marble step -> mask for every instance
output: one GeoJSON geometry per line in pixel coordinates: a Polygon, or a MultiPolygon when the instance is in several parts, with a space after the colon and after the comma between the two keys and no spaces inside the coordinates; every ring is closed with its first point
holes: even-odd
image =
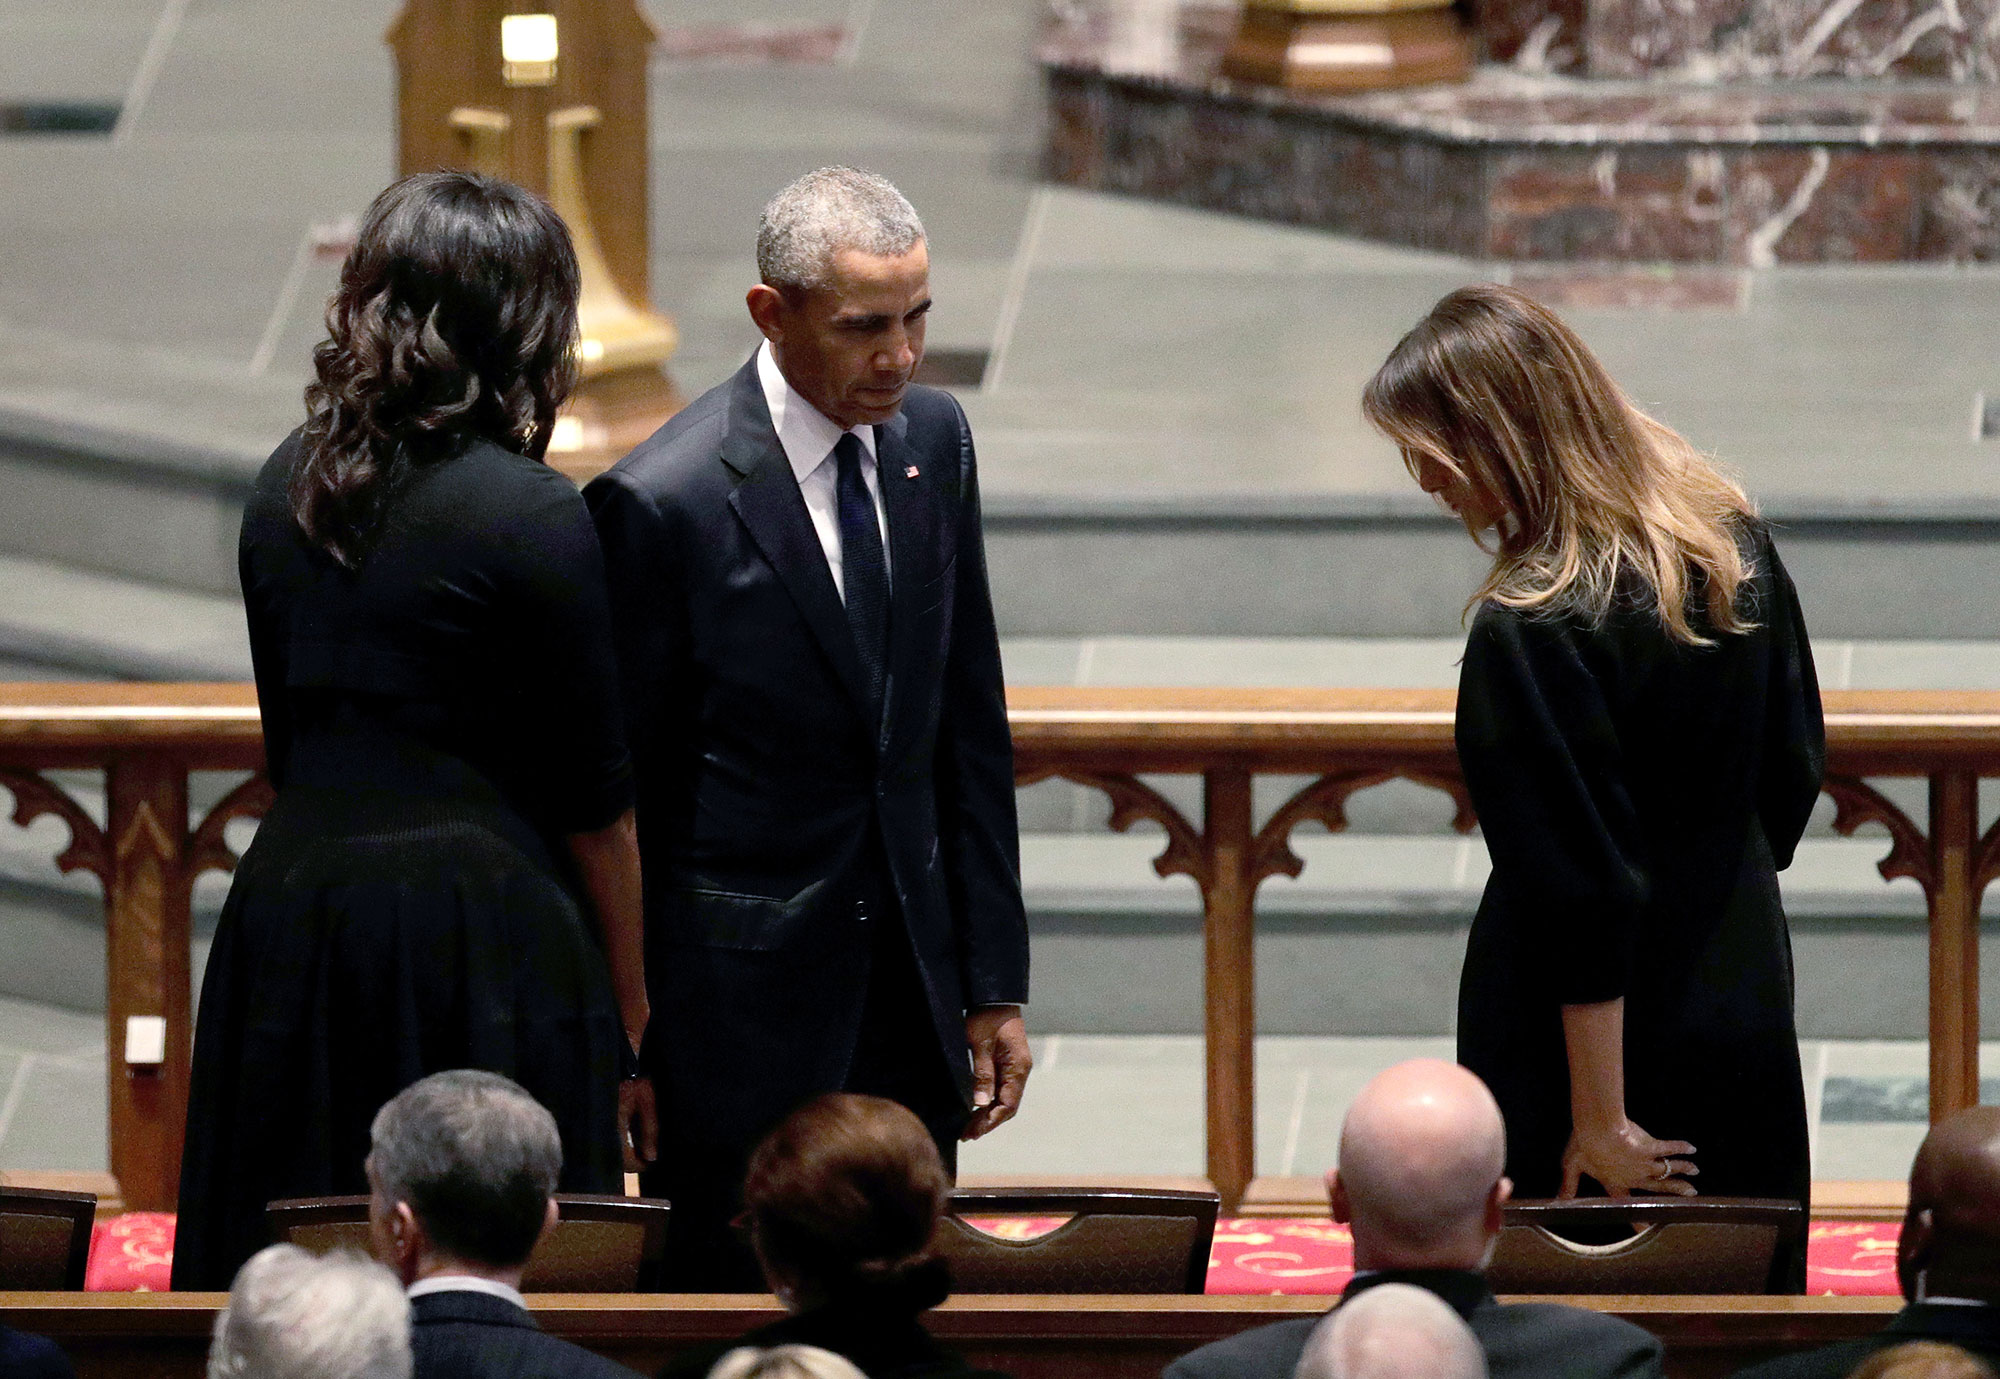
{"type": "MultiPolygon", "coordinates": [[[[1257,1000],[1259,1030],[1269,1034],[1431,1036],[1451,1031],[1465,938],[1488,869],[1483,847],[1475,838],[1301,834],[1292,843],[1305,865],[1300,878],[1268,880],[1258,893],[1257,1000]]],[[[1159,880],[1150,869],[1162,835],[1149,836],[1029,836],[1023,839],[1023,866],[1034,945],[1034,1003],[1047,1027],[1091,1033],[1190,1034],[1202,1029],[1202,921],[1198,892],[1187,877],[1159,880]]],[[[1792,931],[1801,1035],[1808,1038],[1911,1039],[1925,1034],[1928,944],[1923,897],[1912,881],[1883,882],[1873,867],[1888,851],[1887,839],[1808,839],[1781,880],[1792,931]]],[[[2000,1029],[2000,948],[1988,947],[1982,963],[1983,1021],[2000,1029]]],[[[1986,924],[2000,923],[2000,896],[1987,896],[1986,924]]]]}
{"type": "Polygon", "coordinates": [[[16,664],[26,673],[19,678],[108,678],[180,680],[243,680],[252,673],[240,598],[22,555],[0,553],[0,672],[12,677],[16,664]]]}
{"type": "MultiPolygon", "coordinates": [[[[1480,843],[1453,837],[1300,835],[1293,843],[1306,865],[1300,878],[1267,881],[1259,897],[1259,1024],[1266,1033],[1423,1036],[1449,1033],[1465,934],[1487,869],[1480,843]]],[[[1023,840],[1024,879],[1035,945],[1035,1006],[1046,1027],[1089,1033],[1193,1033],[1201,1028],[1201,916],[1198,896],[1187,878],[1158,879],[1151,870],[1158,835],[1030,835],[1023,840]]],[[[1783,881],[1798,962],[1801,1033],[1822,1038],[1916,1038],[1924,1032],[1926,939],[1922,898],[1912,882],[1882,883],[1873,870],[1887,843],[1864,840],[1809,840],[1783,881]]],[[[30,832],[0,834],[0,994],[101,1011],[103,996],[102,908],[93,878],[57,876],[49,860],[63,844],[62,826],[44,819],[30,832]]],[[[198,977],[228,879],[211,872],[196,887],[194,969],[198,977]]],[[[2000,967],[1985,982],[1989,1020],[2000,1022],[2000,967]]],[[[203,803],[228,785],[220,776],[196,782],[203,803]]],[[[2000,920],[2000,899],[1988,899],[1989,920],[2000,920]]],[[[86,808],[98,802],[79,786],[86,808]]]]}
{"type": "MultiPolygon", "coordinates": [[[[1089,480],[1091,430],[1073,436],[1031,423],[1049,404],[966,395],[977,424],[992,432],[996,489],[986,497],[986,540],[997,619],[1012,637],[1449,638],[1458,628],[1462,603],[1485,561],[1458,526],[1431,510],[1414,487],[1395,496],[1258,491],[1252,478],[1237,492],[1124,493],[1089,480]],[[1080,492],[1033,488],[1042,467],[1060,464],[1073,450],[1080,492]]],[[[266,444],[285,430],[270,399],[257,399],[263,411],[224,391],[214,405],[252,412],[264,424],[203,444],[184,423],[148,431],[122,411],[111,421],[0,409],[0,556],[228,600],[237,592],[235,550],[242,503],[266,444]]],[[[1785,552],[1819,636],[1847,638],[2000,638],[2000,568],[1986,558],[2000,530],[2000,510],[1992,502],[1804,495],[1769,504],[1770,514],[1785,523],[1785,552]]],[[[159,675],[156,653],[100,661],[111,675],[159,675]]],[[[1122,413],[1106,421],[1111,432],[1141,426],[1142,416],[1122,413]]],[[[178,376],[152,380],[154,390],[199,391],[178,376]]]]}
{"type": "MultiPolygon", "coordinates": [[[[71,565],[142,583],[183,587],[227,598],[237,592],[236,546],[242,506],[263,455],[249,438],[219,439],[213,426],[204,437],[160,417],[166,407],[148,408],[143,417],[67,399],[40,412],[0,405],[0,554],[71,565]]],[[[200,391],[200,380],[170,376],[151,379],[157,392],[182,395],[200,391]]],[[[240,413],[243,399],[226,392],[214,397],[218,416],[240,413]]],[[[75,361],[79,368],[104,370],[104,361],[75,361]]],[[[61,351],[60,342],[41,342],[61,351]]]]}

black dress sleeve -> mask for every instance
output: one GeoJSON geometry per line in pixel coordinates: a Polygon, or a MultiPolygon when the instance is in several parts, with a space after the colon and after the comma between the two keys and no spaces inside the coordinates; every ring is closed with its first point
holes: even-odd
{"type": "Polygon", "coordinates": [[[1623,754],[1602,686],[1584,657],[1578,631],[1565,622],[1532,618],[1489,604],[1476,616],[1463,661],[1457,712],[1457,742],[1463,772],[1484,832],[1497,882],[1503,885],[1559,1004],[1591,1004],[1621,997],[1626,993],[1640,915],[1649,897],[1649,882],[1639,862],[1641,831],[1623,772],[1623,754]]]}
{"type": "Polygon", "coordinates": [[[1764,753],[1758,784],[1758,813],[1777,868],[1789,867],[1821,789],[1825,764],[1825,743],[1822,705],[1811,648],[1795,588],[1767,535],[1759,543],[1769,596],[1761,612],[1770,644],[1764,753]]]}
{"type": "Polygon", "coordinates": [[[275,503],[271,488],[274,470],[283,470],[289,440],[265,467],[239,528],[238,567],[262,729],[266,776],[273,788],[282,788],[293,731],[289,694],[289,631],[275,614],[271,577],[265,570],[274,542],[291,540],[289,506],[275,503]]]}
{"type": "Polygon", "coordinates": [[[499,605],[506,619],[519,753],[539,821],[557,835],[590,832],[607,826],[633,805],[632,769],[624,735],[603,558],[583,501],[568,481],[550,471],[531,499],[514,510],[502,540],[509,557],[499,582],[499,605]]]}
{"type": "Polygon", "coordinates": [[[652,790],[659,779],[658,732],[664,704],[671,701],[687,641],[677,613],[684,600],[672,557],[674,542],[667,516],[649,493],[615,469],[593,479],[584,492],[608,573],[611,636],[620,678],[627,741],[652,790]]]}

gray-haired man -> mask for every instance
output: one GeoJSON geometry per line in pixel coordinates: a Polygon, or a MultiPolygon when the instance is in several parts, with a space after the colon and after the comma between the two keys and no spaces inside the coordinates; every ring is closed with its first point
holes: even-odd
{"type": "Polygon", "coordinates": [[[227,1305],[217,1316],[207,1363],[207,1379],[412,1379],[410,1306],[396,1280],[379,1264],[349,1250],[318,1257],[292,1244],[267,1246],[245,1262],[234,1278],[227,1305]]]}
{"type": "Polygon", "coordinates": [[[625,1368],[538,1329],[518,1290],[524,1269],[540,1237],[558,1219],[553,1195],[562,1164],[561,1139],[552,1115],[515,1082],[491,1072],[465,1070],[437,1073],[412,1084],[383,1106],[372,1123],[367,1173],[371,1188],[369,1219],[374,1249],[406,1286],[411,1308],[415,1379],[634,1379],[625,1368]]]}
{"type": "Polygon", "coordinates": [[[850,168],[822,168],[781,191],[763,214],[747,307],[765,342],[733,378],[704,395],[586,491],[605,551],[638,798],[653,1020],[642,1057],[660,1099],[660,1158],[642,1181],[674,1204],[670,1278],[690,1290],[761,1289],[754,1259],[728,1229],[749,1150],[788,1111],[825,1091],[848,1090],[893,1098],[919,1114],[950,1166],[958,1139],[983,1134],[1014,1114],[1030,1066],[1020,1007],[1027,994],[1027,936],[1019,883],[1011,752],[968,423],[950,395],[913,385],[930,305],[927,246],[915,210],[886,180],[850,168]]]}

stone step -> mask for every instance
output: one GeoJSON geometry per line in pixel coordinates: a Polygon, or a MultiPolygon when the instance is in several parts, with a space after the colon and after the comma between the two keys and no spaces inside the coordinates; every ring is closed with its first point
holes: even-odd
{"type": "MultiPolygon", "coordinates": [[[[82,405],[70,404],[40,412],[0,405],[0,554],[71,565],[146,584],[184,587],[227,598],[237,593],[236,548],[242,506],[263,456],[249,439],[197,438],[161,421],[150,425],[131,417],[77,419],[82,405]]],[[[196,381],[169,375],[149,379],[158,391],[184,394],[200,390],[196,381]]],[[[226,416],[242,411],[242,399],[229,392],[213,399],[226,416]]]]}
{"type": "MultiPolygon", "coordinates": [[[[1266,1033],[1421,1036],[1449,1033],[1465,934],[1487,872],[1484,851],[1476,838],[1300,835],[1293,845],[1306,864],[1300,878],[1267,881],[1259,897],[1259,1026],[1266,1033]]],[[[1159,836],[1030,835],[1023,840],[1024,880],[1035,943],[1035,1006],[1045,1026],[1083,1033],[1193,1033],[1201,1028],[1202,919],[1196,888],[1183,876],[1162,880],[1151,871],[1159,836]]],[[[1923,1035],[1926,948],[1923,897],[1908,880],[1884,884],[1873,871],[1887,844],[1866,839],[1808,841],[1783,881],[1798,963],[1801,1034],[1817,1038],[1915,1038],[1923,1035]],[[1855,970],[1874,974],[1861,990],[1848,979],[1855,970]]],[[[95,1011],[103,1008],[102,904],[94,878],[57,876],[50,861],[64,843],[62,826],[44,819],[30,832],[9,831],[0,847],[0,948],[18,957],[0,965],[0,994],[95,1011]]],[[[194,971],[199,975],[228,878],[211,872],[196,887],[194,971]]],[[[1989,1020],[2000,1021],[2000,965],[1985,983],[1989,1020]]],[[[221,776],[197,781],[203,803],[228,786],[221,776]]],[[[2000,899],[1988,898],[1988,921],[2000,920],[2000,899]]],[[[86,789],[76,788],[87,809],[98,804],[86,789]]]]}
{"type": "Polygon", "coordinates": [[[250,677],[251,667],[240,599],[233,594],[212,593],[15,554],[0,554],[0,659],[23,664],[33,678],[116,678],[178,680],[242,680],[250,677]]]}
{"type": "MultiPolygon", "coordinates": [[[[1267,1034],[1428,1036],[1451,1032],[1465,938],[1488,869],[1477,839],[1301,835],[1292,844],[1305,865],[1300,878],[1267,880],[1258,896],[1257,1001],[1259,1031],[1267,1034]]],[[[1045,1027],[1088,1033],[1190,1034],[1202,1030],[1203,923],[1196,887],[1184,876],[1161,881],[1150,869],[1162,843],[1154,836],[1030,836],[1023,839],[1023,867],[1034,945],[1034,1004],[1045,1027]]],[[[1923,895],[1911,881],[1883,882],[1873,867],[1888,851],[1887,839],[1808,839],[1781,880],[1792,931],[1800,1033],[1806,1038],[1915,1039],[1925,1035],[1928,944],[1923,895]]],[[[2000,1028],[2000,950],[1988,944],[1982,961],[1983,1021],[2000,1028]]],[[[2000,923],[2000,898],[1988,894],[1986,923],[2000,923]]]]}
{"type": "MultiPolygon", "coordinates": [[[[1461,528],[1437,514],[1414,488],[1396,495],[1263,493],[1128,494],[988,492],[985,515],[991,581],[1001,630],[1014,638],[1083,636],[1449,639],[1485,561],[1461,528]]],[[[258,400],[271,415],[265,442],[238,435],[203,445],[182,426],[154,434],[0,408],[0,555],[225,598],[237,593],[235,551],[242,504],[263,452],[285,429],[267,398],[258,400]]],[[[1992,503],[1792,495],[1766,505],[1785,526],[1785,551],[1818,635],[1827,638],[2000,638],[2000,571],[1985,557],[2000,534],[2000,510],[1992,503]]],[[[1048,403],[966,395],[978,426],[990,425],[1000,470],[1046,461],[1051,444],[1027,425],[1048,403]]],[[[174,377],[153,385],[187,390],[195,385],[174,377]]],[[[119,666],[110,675],[152,674],[119,666]]],[[[220,401],[248,406],[232,392],[220,401]]]]}

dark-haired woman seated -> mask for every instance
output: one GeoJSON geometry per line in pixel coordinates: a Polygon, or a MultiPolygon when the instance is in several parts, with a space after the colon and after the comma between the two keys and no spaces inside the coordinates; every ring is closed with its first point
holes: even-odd
{"type": "Polygon", "coordinates": [[[914,1113],[887,1099],[849,1093],[822,1096],[789,1115],[752,1155],[743,1190],[744,1221],[769,1286],[793,1314],[730,1343],[683,1355],[663,1372],[661,1379],[701,1379],[717,1359],[736,1346],[812,1345],[842,1356],[874,1379],[1000,1379],[992,1371],[974,1370],[928,1335],[918,1315],[946,1299],[949,1289],[949,1267],[933,1248],[950,1184],[932,1137],[914,1113]]]}
{"type": "Polygon", "coordinates": [[[565,226],[546,204],[513,186],[465,173],[406,178],[376,198],[343,270],[307,396],[308,420],[265,464],[242,524],[240,563],[274,804],[237,872],[207,966],[196,1033],[173,1287],[219,1290],[268,1238],[263,1209],[271,1198],[363,1192],[371,1117],[398,1090],[432,1071],[471,1066],[510,1075],[552,1110],[563,1135],[563,1190],[618,1193],[626,1124],[650,1137],[648,1088],[620,1080],[646,1024],[637,860],[601,557],[580,494],[540,460],[575,375],[578,268],[565,226]]]}

